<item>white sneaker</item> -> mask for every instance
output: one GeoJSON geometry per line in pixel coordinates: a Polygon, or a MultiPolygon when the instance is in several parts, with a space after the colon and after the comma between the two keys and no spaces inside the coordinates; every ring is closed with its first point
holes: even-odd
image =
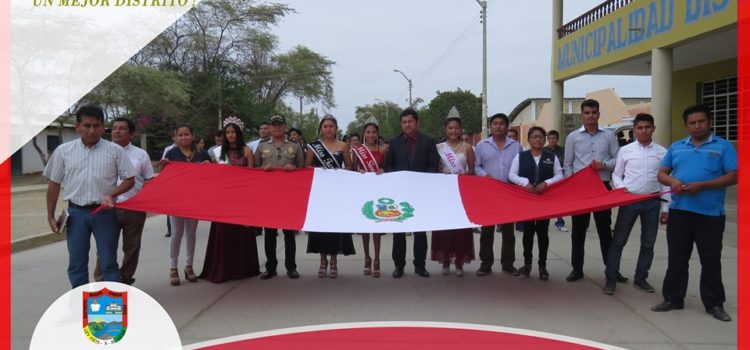
{"type": "Polygon", "coordinates": [[[449,268],[445,267],[443,268],[442,269],[442,275],[449,275],[450,273],[450,272],[449,268]]]}
{"type": "Polygon", "coordinates": [[[564,232],[568,232],[569,230],[564,226],[559,226],[557,227],[558,231],[564,232]]]}
{"type": "Polygon", "coordinates": [[[457,269],[456,272],[456,276],[459,277],[463,276],[463,269],[457,269]]]}

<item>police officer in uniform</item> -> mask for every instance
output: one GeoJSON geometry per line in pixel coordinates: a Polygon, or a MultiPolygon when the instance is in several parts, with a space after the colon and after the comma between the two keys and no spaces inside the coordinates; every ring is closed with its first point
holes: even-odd
{"type": "MultiPolygon", "coordinates": [[[[298,143],[287,140],[285,136],[286,130],[286,122],[284,116],[280,114],[274,114],[270,119],[271,138],[258,144],[255,154],[255,166],[270,171],[277,169],[288,171],[298,168],[304,167],[304,155],[298,143]]],[[[277,229],[271,229],[265,228],[264,244],[265,252],[267,258],[266,271],[261,274],[260,279],[269,279],[277,275],[276,269],[278,262],[276,257],[277,229]]],[[[295,259],[296,247],[295,236],[297,232],[293,230],[283,230],[285,245],[285,265],[288,277],[294,279],[299,277],[296,267],[295,259]]]]}

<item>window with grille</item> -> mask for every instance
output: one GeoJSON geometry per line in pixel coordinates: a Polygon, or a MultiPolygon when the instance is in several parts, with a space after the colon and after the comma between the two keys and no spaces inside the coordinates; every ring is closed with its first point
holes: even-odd
{"type": "Polygon", "coordinates": [[[730,141],[737,141],[737,77],[730,77],[716,80],[703,82],[701,87],[702,103],[706,105],[711,109],[713,114],[712,123],[712,128],[715,134],[730,141]]]}

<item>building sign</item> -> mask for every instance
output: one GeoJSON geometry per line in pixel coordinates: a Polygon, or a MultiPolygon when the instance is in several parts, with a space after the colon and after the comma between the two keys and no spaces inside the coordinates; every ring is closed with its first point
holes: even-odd
{"type": "Polygon", "coordinates": [[[573,33],[558,40],[555,49],[555,80],[565,79],[605,65],[645,53],[654,48],[666,46],[737,22],[736,0],[644,0],[634,2],[573,33]]]}

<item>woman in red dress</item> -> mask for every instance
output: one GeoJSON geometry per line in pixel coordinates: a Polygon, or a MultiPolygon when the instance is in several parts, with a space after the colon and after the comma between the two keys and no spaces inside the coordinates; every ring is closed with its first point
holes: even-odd
{"type": "MultiPolygon", "coordinates": [[[[463,276],[463,264],[471,262],[475,257],[473,243],[473,233],[471,228],[451,230],[437,231],[432,233],[431,248],[431,260],[441,262],[443,267],[442,274],[447,276],[450,272],[450,264],[452,258],[455,262],[456,276],[463,276]]],[[[461,139],[462,129],[461,120],[456,111],[456,115],[449,115],[445,123],[446,141],[437,145],[438,151],[441,157],[440,169],[442,173],[451,174],[473,175],[475,158],[472,146],[461,139]],[[449,159],[455,160],[450,163],[449,159]]]]}
{"type": "MultiPolygon", "coordinates": [[[[245,226],[216,222],[212,222],[208,242],[205,260],[200,277],[214,283],[220,283],[234,279],[241,279],[259,275],[259,264],[256,240],[256,236],[249,227],[245,226]]],[[[232,116],[224,120],[222,146],[214,149],[214,158],[218,163],[233,166],[250,168],[254,165],[253,153],[245,143],[242,133],[243,125],[242,121],[232,116]]]]}
{"type": "MultiPolygon", "coordinates": [[[[370,118],[365,124],[363,130],[364,143],[358,147],[364,147],[372,157],[378,167],[366,166],[361,159],[362,155],[357,155],[357,147],[353,151],[354,155],[353,160],[353,169],[362,172],[375,172],[381,175],[384,171],[384,161],[388,146],[379,142],[379,128],[376,119],[370,118]]],[[[373,234],[374,262],[370,255],[369,250],[370,234],[361,234],[365,259],[363,275],[371,275],[374,277],[380,277],[380,254],[381,238],[382,234],[377,233],[373,234]]],[[[364,157],[369,157],[366,152],[364,157]]]]}

